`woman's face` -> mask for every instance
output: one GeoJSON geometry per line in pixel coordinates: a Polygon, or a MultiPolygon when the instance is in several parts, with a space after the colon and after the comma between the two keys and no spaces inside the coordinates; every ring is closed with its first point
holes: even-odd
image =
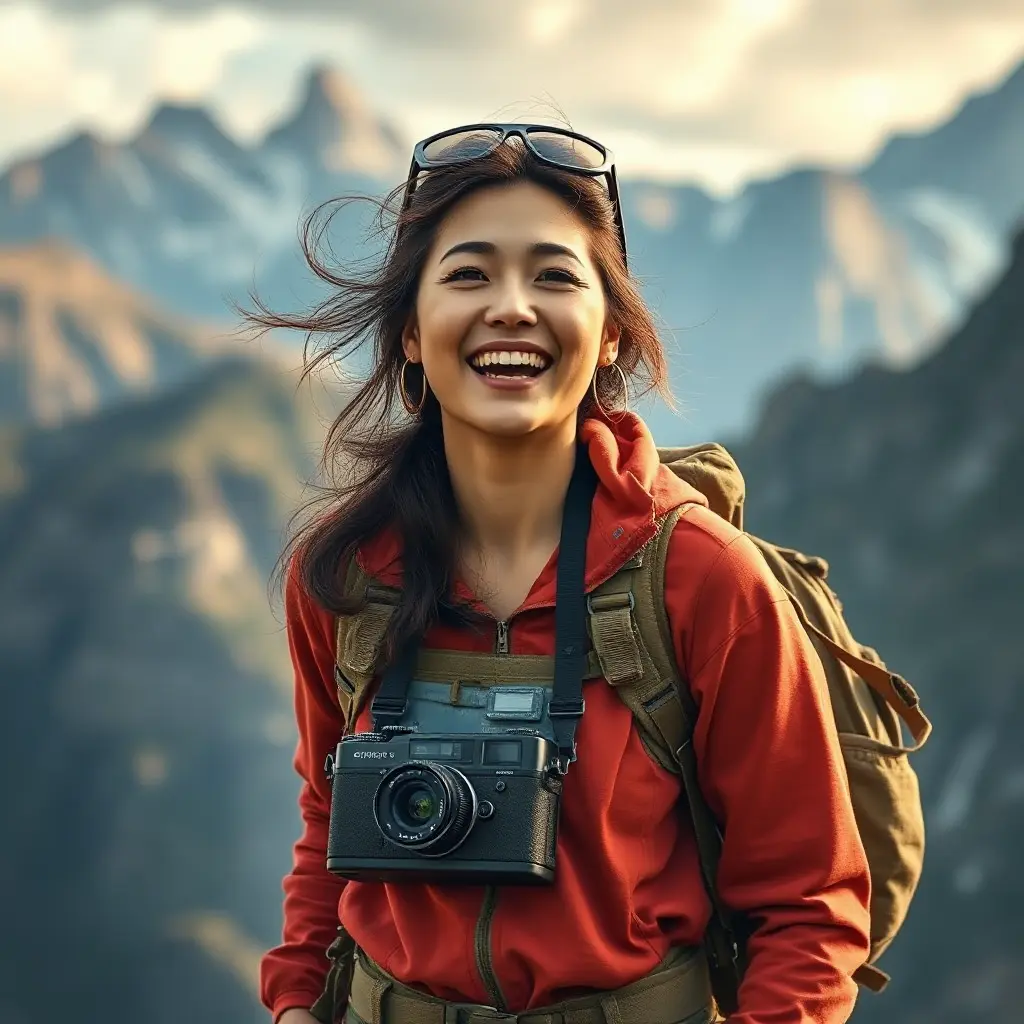
{"type": "Polygon", "coordinates": [[[598,365],[617,359],[619,332],[610,322],[599,272],[589,255],[589,229],[558,196],[529,181],[477,191],[453,207],[440,227],[421,274],[414,317],[405,331],[403,345],[407,358],[422,363],[427,382],[439,403],[447,426],[456,423],[493,436],[516,437],[573,422],[598,365]]]}

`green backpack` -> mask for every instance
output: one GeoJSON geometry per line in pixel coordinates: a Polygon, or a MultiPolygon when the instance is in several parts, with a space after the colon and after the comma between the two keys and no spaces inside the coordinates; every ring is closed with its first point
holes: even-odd
{"type": "MultiPolygon", "coordinates": [[[[875,651],[856,642],[844,620],[840,603],[828,585],[826,561],[750,536],[790,599],[821,660],[827,680],[859,830],[869,860],[872,884],[870,957],[854,978],[869,990],[880,992],[890,979],[874,965],[901,927],[921,874],[924,848],[924,825],[917,778],[907,756],[922,747],[932,729],[910,684],[887,668],[875,651]],[[901,720],[914,738],[913,747],[903,746],[901,720]]],[[[588,606],[591,641],[587,678],[604,677],[633,713],[640,736],[650,755],[668,771],[680,775],[699,850],[700,864],[713,911],[706,939],[716,999],[726,1013],[734,1011],[744,964],[745,926],[718,898],[715,877],[721,849],[721,832],[701,794],[691,736],[697,708],[675,660],[664,601],[664,576],[669,540],[682,508],[665,517],[657,536],[589,597],[588,606]]],[[[352,730],[377,669],[378,651],[400,593],[367,577],[353,559],[346,572],[346,593],[365,597],[361,612],[337,619],[336,680],[346,731],[352,730]]],[[[436,651],[423,651],[417,665],[417,678],[462,685],[552,681],[554,658],[436,651]]],[[[744,480],[730,454],[717,444],[658,450],[663,464],[707,497],[711,509],[741,530],[744,480]]]]}

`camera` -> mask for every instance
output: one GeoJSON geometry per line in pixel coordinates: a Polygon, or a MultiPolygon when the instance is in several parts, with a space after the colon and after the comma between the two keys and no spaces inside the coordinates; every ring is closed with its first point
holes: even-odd
{"type": "Polygon", "coordinates": [[[326,868],[339,876],[353,880],[437,882],[479,884],[545,884],[553,881],[561,779],[551,768],[558,750],[543,735],[511,732],[480,734],[425,734],[397,731],[360,733],[342,738],[324,768],[333,785],[326,868]]]}

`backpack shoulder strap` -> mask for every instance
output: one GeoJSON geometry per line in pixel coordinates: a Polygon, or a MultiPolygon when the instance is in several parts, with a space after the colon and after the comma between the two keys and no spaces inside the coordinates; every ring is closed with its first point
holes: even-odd
{"type": "Polygon", "coordinates": [[[665,568],[672,531],[685,509],[683,505],[666,516],[655,538],[614,576],[588,597],[590,635],[605,678],[632,712],[645,747],[660,765],[680,777],[694,831],[703,881],[713,909],[706,939],[716,1000],[726,1014],[736,1011],[742,969],[741,955],[731,914],[717,895],[717,870],[722,848],[722,833],[702,794],[692,736],[697,714],[696,704],[676,661],[665,602],[665,568]]]}
{"type": "Polygon", "coordinates": [[[605,678],[633,713],[646,749],[663,768],[678,775],[680,770],[675,753],[688,739],[694,716],[688,689],[677,684],[679,675],[672,647],[670,630],[664,610],[664,569],[669,539],[682,510],[677,508],[664,519],[657,535],[608,581],[596,589],[588,598],[589,625],[592,643],[605,678]]]}
{"type": "Polygon", "coordinates": [[[336,620],[335,651],[335,680],[346,733],[350,732],[363,707],[366,693],[374,676],[380,651],[390,619],[398,605],[400,593],[397,589],[381,586],[365,573],[354,556],[346,567],[344,590],[345,597],[362,599],[362,608],[352,615],[338,616],[336,620]]]}

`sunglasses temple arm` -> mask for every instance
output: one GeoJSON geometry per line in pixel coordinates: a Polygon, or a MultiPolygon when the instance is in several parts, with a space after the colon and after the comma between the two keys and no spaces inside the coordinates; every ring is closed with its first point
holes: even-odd
{"type": "Polygon", "coordinates": [[[623,261],[628,267],[628,258],[623,216],[619,189],[615,170],[613,165],[608,172],[608,185],[609,197],[613,205],[615,223],[618,230],[623,253],[623,261]]]}
{"type": "Polygon", "coordinates": [[[419,163],[414,156],[411,162],[406,181],[401,208],[401,212],[405,212],[409,207],[415,187],[415,183],[419,173],[420,169],[419,163]]]}

